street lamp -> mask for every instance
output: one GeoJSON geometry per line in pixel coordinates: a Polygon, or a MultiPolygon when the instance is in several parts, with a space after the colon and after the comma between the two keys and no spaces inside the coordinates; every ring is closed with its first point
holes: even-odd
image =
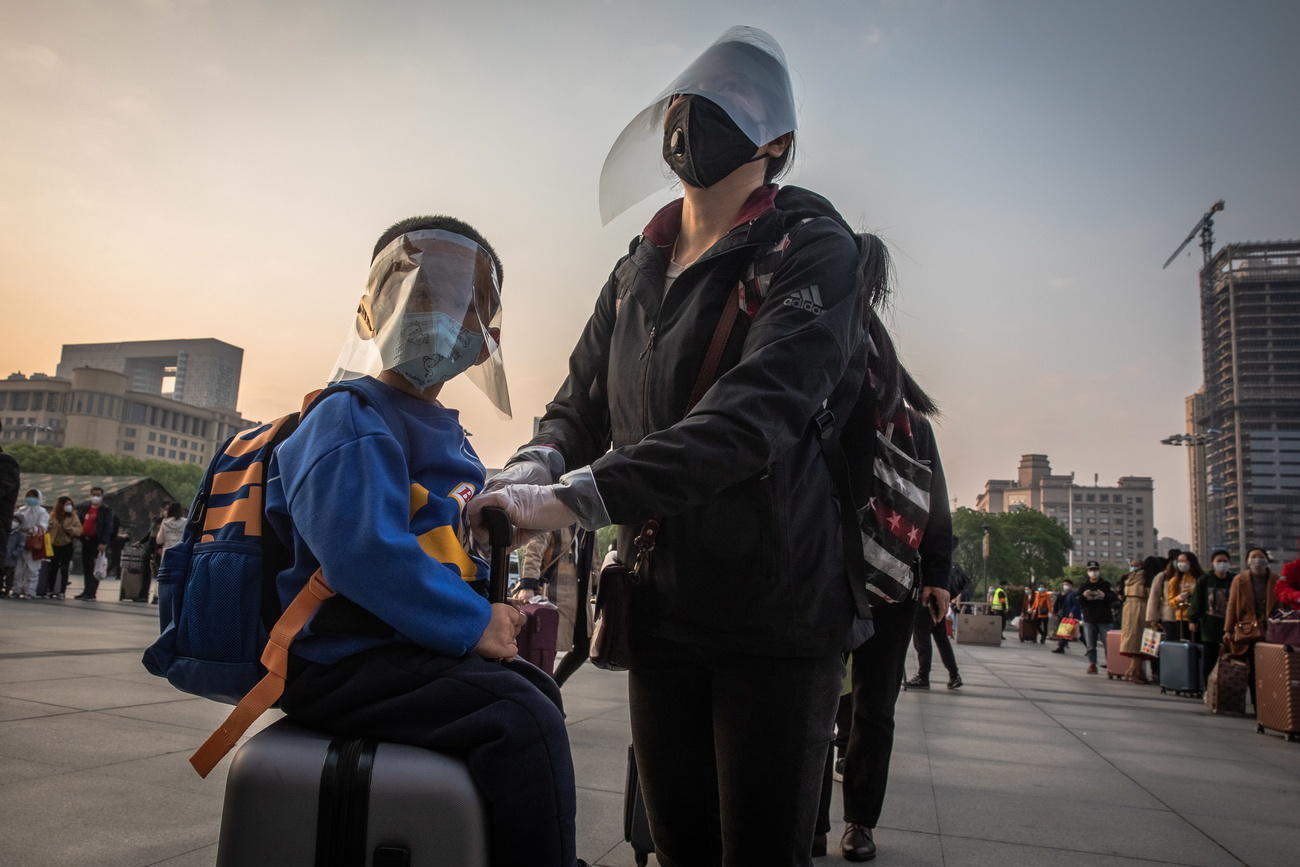
{"type": "MultiPolygon", "coordinates": [[[[1205,527],[1205,541],[1210,542],[1213,535],[1221,535],[1223,531],[1221,507],[1217,501],[1212,508],[1210,504],[1212,497],[1216,500],[1225,492],[1225,488],[1217,483],[1217,478],[1209,478],[1218,475],[1206,465],[1207,478],[1197,481],[1204,486],[1205,496],[1206,514],[1201,516],[1205,527]]],[[[1203,449],[1225,432],[1217,428],[1206,428],[1203,432],[1176,434],[1160,439],[1161,444],[1203,449]]],[[[1212,543],[1211,547],[1227,548],[1226,541],[1220,540],[1212,543]]],[[[1201,460],[1206,460],[1203,451],[1201,460]]]]}
{"type": "Polygon", "coordinates": [[[32,431],[31,441],[34,445],[37,438],[36,431],[51,432],[56,429],[51,425],[30,422],[14,425],[20,431],[32,431]]]}

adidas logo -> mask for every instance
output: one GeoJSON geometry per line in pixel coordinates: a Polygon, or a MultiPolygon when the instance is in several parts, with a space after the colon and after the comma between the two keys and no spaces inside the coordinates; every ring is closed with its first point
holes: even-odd
{"type": "Polygon", "coordinates": [[[783,305],[802,309],[819,316],[823,311],[823,304],[818,285],[814,284],[808,287],[801,289],[797,295],[791,295],[784,299],[783,305]]]}

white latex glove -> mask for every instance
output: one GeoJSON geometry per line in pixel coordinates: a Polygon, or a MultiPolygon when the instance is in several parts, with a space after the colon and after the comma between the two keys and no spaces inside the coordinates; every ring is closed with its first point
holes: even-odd
{"type": "Polygon", "coordinates": [[[476,496],[470,501],[468,511],[471,527],[477,541],[481,544],[487,544],[487,531],[481,519],[481,513],[484,508],[493,507],[504,509],[516,530],[515,545],[526,544],[527,540],[541,533],[568,527],[578,522],[577,516],[555,496],[555,485],[514,484],[476,496]]]}

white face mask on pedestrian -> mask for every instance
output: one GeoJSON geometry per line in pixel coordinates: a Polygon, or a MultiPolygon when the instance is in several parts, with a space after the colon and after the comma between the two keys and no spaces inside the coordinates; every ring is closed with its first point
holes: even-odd
{"type": "Polygon", "coordinates": [[[1088,578],[1100,578],[1100,571],[1093,569],[1087,571],[1088,578]]]}
{"type": "Polygon", "coordinates": [[[1213,564],[1213,568],[1215,573],[1220,576],[1227,574],[1229,572],[1230,566],[1229,562],[1225,561],[1218,561],[1213,564]]]}
{"type": "Polygon", "coordinates": [[[1267,570],[1268,566],[1268,561],[1266,558],[1258,557],[1253,557],[1248,561],[1251,571],[1257,574],[1261,574],[1267,570]]]}
{"type": "Polygon", "coordinates": [[[1188,573],[1191,567],[1189,563],[1185,561],[1179,561],[1176,565],[1177,571],[1181,573],[1188,573]]]}

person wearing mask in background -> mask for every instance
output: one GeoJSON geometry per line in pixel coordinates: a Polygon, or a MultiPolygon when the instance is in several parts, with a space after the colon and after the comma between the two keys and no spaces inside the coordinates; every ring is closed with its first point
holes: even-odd
{"type": "Polygon", "coordinates": [[[1190,639],[1191,605],[1191,598],[1195,590],[1197,581],[1203,573],[1196,555],[1189,551],[1180,553],[1175,562],[1175,572],[1165,581],[1164,592],[1169,606],[1174,614],[1173,627],[1174,633],[1166,632],[1165,636],[1166,640],[1186,641],[1190,639]]]}
{"type": "Polygon", "coordinates": [[[81,537],[81,520],[76,516],[74,504],[69,496],[65,495],[58,498],[50,520],[50,526],[53,555],[49,561],[49,597],[63,599],[70,578],[69,572],[74,550],[75,540],[81,537]]]}
{"type": "Polygon", "coordinates": [[[1029,600],[1025,616],[1033,620],[1040,644],[1045,644],[1048,637],[1048,626],[1053,610],[1053,600],[1051,592],[1047,590],[1045,585],[1039,584],[1029,600]]]}
{"type": "MultiPolygon", "coordinates": [[[[0,446],[0,558],[8,549],[8,540],[10,533],[10,518],[14,513],[18,503],[18,494],[21,482],[19,464],[13,456],[8,454],[0,446]]],[[[0,423],[0,434],[4,426],[0,423]]]]}
{"type": "Polygon", "coordinates": [[[1198,579],[1193,592],[1189,614],[1189,624],[1193,639],[1202,644],[1204,672],[1207,679],[1218,660],[1233,577],[1230,566],[1230,554],[1225,550],[1217,550],[1212,553],[1211,571],[1204,574],[1198,579]]]}
{"type": "MultiPolygon", "coordinates": [[[[944,612],[944,617],[936,622],[927,607],[918,607],[913,631],[913,646],[917,656],[917,674],[903,685],[907,689],[929,689],[929,675],[932,665],[933,650],[932,643],[938,645],[940,657],[949,675],[948,689],[961,688],[962,683],[948,631],[948,612],[944,612]]],[[[950,572],[950,600],[955,600],[968,589],[969,579],[954,560],[950,572]]],[[[953,536],[952,546],[954,554],[960,537],[953,536]]]]}
{"type": "MultiPolygon", "coordinates": [[[[1055,596],[1053,600],[1053,610],[1058,620],[1069,618],[1081,621],[1082,613],[1078,595],[1073,584],[1068,578],[1062,582],[1061,589],[1055,596]]],[[[1057,647],[1051,652],[1061,654],[1065,654],[1071,639],[1061,638],[1057,640],[1057,647]]],[[[1080,628],[1078,638],[1082,637],[1080,628]]]]}
{"type": "Polygon", "coordinates": [[[1130,659],[1130,664],[1124,679],[1137,683],[1145,684],[1150,682],[1144,671],[1144,659],[1141,652],[1149,596],[1155,576],[1165,567],[1164,559],[1154,556],[1149,556],[1140,562],[1136,557],[1130,560],[1129,571],[1121,583],[1119,594],[1122,598],[1121,621],[1122,634],[1120,648],[1122,654],[1130,659]]]}
{"type": "Polygon", "coordinates": [[[1104,645],[1106,635],[1112,627],[1113,622],[1112,607],[1116,596],[1109,583],[1101,578],[1100,564],[1096,561],[1087,561],[1087,579],[1081,586],[1078,593],[1082,616],[1082,629],[1089,666],[1087,670],[1087,674],[1097,674],[1098,644],[1104,645]]]}
{"type": "Polygon", "coordinates": [[[16,559],[12,591],[12,599],[28,599],[35,595],[42,562],[45,558],[44,537],[49,525],[49,512],[41,506],[41,493],[34,488],[26,492],[23,503],[15,513],[19,520],[18,533],[24,537],[24,544],[16,559]]]}
{"type": "Polygon", "coordinates": [[[95,485],[90,491],[89,504],[82,518],[81,557],[84,582],[83,592],[74,598],[80,600],[95,600],[100,580],[94,577],[95,560],[100,553],[105,553],[114,536],[116,523],[112,510],[103,501],[103,489],[95,485]]]}
{"type": "Polygon", "coordinates": [[[1005,632],[1007,623],[1007,616],[1009,609],[1009,599],[1004,580],[1000,581],[990,594],[991,609],[994,614],[1000,617],[1001,621],[1001,631],[1005,632]]]}
{"type": "Polygon", "coordinates": [[[180,503],[173,502],[167,508],[155,537],[155,541],[159,548],[158,556],[160,564],[168,549],[181,542],[187,521],[184,510],[180,503]]]}
{"type": "Polygon", "coordinates": [[[1263,639],[1267,621],[1275,595],[1276,575],[1271,572],[1269,554],[1264,548],[1254,547],[1249,550],[1245,570],[1235,576],[1231,584],[1223,628],[1222,646],[1232,655],[1243,659],[1249,667],[1249,686],[1252,705],[1256,705],[1254,645],[1263,639]]]}
{"type": "Polygon", "coordinates": [[[1147,626],[1161,629],[1166,640],[1174,640],[1178,632],[1175,609],[1168,598],[1166,591],[1168,583],[1177,572],[1176,561],[1182,552],[1178,549],[1170,549],[1163,569],[1154,579],[1149,589],[1146,614],[1147,626]]]}

